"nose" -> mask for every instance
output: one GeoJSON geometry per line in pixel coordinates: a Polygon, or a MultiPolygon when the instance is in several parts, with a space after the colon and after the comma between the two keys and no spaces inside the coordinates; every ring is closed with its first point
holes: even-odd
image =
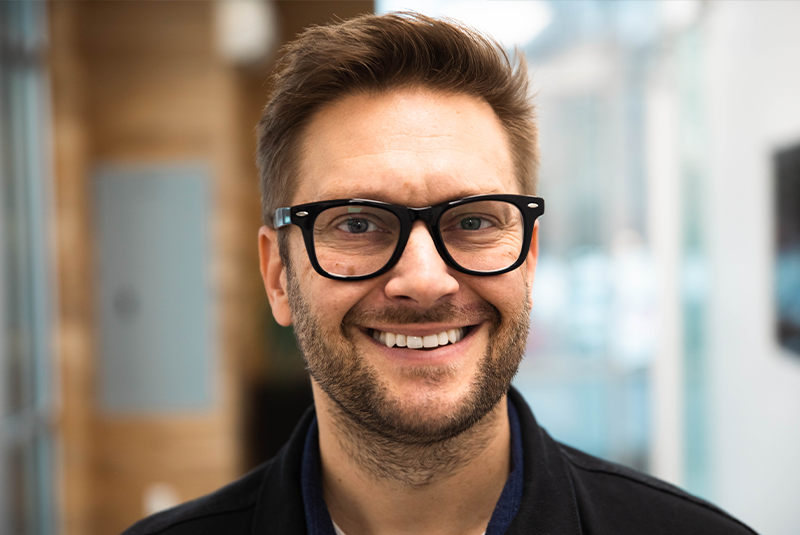
{"type": "Polygon", "coordinates": [[[416,221],[413,227],[401,258],[389,273],[390,278],[385,287],[385,293],[390,299],[416,305],[422,308],[430,308],[443,298],[456,293],[459,288],[459,283],[453,276],[450,269],[439,254],[426,225],[420,221],[416,221]]]}

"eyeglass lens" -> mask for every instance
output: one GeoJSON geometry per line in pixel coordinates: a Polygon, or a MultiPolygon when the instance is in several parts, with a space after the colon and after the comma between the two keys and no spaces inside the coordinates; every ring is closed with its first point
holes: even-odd
{"type": "MultiPolygon", "coordinates": [[[[313,231],[315,253],[321,268],[328,273],[336,276],[353,277],[369,275],[382,269],[391,259],[400,238],[400,221],[394,213],[378,207],[345,205],[323,210],[316,218],[313,231]]],[[[483,272],[497,271],[511,266],[520,256],[524,239],[524,226],[523,215],[515,205],[504,201],[490,200],[466,203],[450,208],[441,215],[438,226],[442,240],[448,252],[456,263],[467,270],[483,272]]]]}

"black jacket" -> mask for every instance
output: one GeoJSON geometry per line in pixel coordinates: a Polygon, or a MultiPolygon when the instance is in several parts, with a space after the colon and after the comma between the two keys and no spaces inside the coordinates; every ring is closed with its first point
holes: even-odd
{"type": "MultiPolygon", "coordinates": [[[[518,411],[522,433],[525,484],[520,509],[506,534],[637,535],[678,534],[682,535],[753,534],[752,530],[716,507],[673,486],[627,468],[593,457],[555,441],[538,425],[523,398],[513,388],[509,394],[518,411]]],[[[235,482],[211,494],[142,520],[125,531],[123,535],[268,535],[279,534],[306,535],[306,527],[301,489],[301,466],[306,433],[314,414],[313,407],[305,414],[289,441],[275,457],[235,482]]]]}

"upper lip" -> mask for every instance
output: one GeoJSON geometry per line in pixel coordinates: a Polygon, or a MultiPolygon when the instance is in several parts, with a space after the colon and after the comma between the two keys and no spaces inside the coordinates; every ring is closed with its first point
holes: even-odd
{"type": "Polygon", "coordinates": [[[409,336],[415,336],[422,337],[436,334],[453,329],[470,327],[475,324],[465,323],[450,323],[446,324],[402,324],[394,325],[372,326],[364,327],[367,329],[397,334],[403,334],[409,336]]]}

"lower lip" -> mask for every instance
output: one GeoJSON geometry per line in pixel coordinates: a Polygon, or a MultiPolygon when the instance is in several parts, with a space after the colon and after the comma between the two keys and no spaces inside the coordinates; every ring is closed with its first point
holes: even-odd
{"type": "Polygon", "coordinates": [[[404,365],[445,365],[461,361],[482,324],[471,326],[466,336],[454,344],[450,343],[433,349],[413,349],[395,346],[390,348],[362,331],[371,343],[380,348],[382,353],[392,360],[404,365]]]}

